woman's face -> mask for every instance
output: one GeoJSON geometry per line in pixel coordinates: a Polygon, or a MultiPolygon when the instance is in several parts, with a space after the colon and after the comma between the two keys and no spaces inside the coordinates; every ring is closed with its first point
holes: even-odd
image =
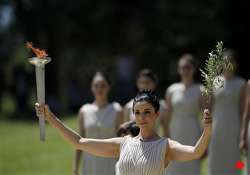
{"type": "Polygon", "coordinates": [[[159,116],[159,112],[155,112],[155,108],[149,103],[145,101],[141,101],[143,102],[137,102],[134,107],[134,111],[135,119],[137,126],[139,126],[140,129],[153,129],[155,124],[155,122],[158,116],[159,116]]]}
{"type": "Polygon", "coordinates": [[[178,67],[178,71],[181,78],[182,79],[192,79],[194,74],[195,69],[194,68],[194,67],[189,61],[185,60],[180,60],[178,67]]]}
{"type": "Polygon", "coordinates": [[[93,79],[91,90],[92,88],[92,93],[94,94],[95,98],[107,98],[108,96],[108,92],[109,94],[110,87],[106,80],[102,77],[96,77],[95,79],[94,77],[94,81],[93,79]]]}
{"type": "Polygon", "coordinates": [[[236,68],[237,68],[237,65],[235,60],[229,57],[229,60],[233,67],[233,69],[231,70],[227,70],[224,72],[224,76],[227,78],[229,78],[233,76],[234,76],[236,68]]]}
{"type": "Polygon", "coordinates": [[[155,90],[156,88],[156,83],[151,79],[147,77],[140,77],[137,81],[137,87],[139,91],[148,90],[155,90]]]}

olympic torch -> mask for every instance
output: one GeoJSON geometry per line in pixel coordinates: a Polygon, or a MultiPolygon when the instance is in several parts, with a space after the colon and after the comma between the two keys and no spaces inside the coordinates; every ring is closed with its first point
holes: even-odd
{"type": "MultiPolygon", "coordinates": [[[[38,103],[41,104],[45,104],[45,65],[51,61],[51,59],[50,57],[46,57],[48,56],[44,50],[37,49],[33,47],[32,43],[28,42],[27,42],[26,46],[29,50],[30,49],[35,53],[36,57],[29,58],[29,62],[35,66],[36,78],[37,97],[38,103]]],[[[45,141],[45,118],[42,114],[42,116],[38,116],[39,118],[40,140],[41,141],[45,141]]]]}

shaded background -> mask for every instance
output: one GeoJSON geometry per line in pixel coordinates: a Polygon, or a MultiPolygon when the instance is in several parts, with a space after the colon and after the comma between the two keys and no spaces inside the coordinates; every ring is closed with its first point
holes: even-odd
{"type": "Polygon", "coordinates": [[[76,0],[72,1],[50,0],[17,0],[13,1],[0,0],[0,22],[1,96],[8,95],[17,103],[15,109],[26,110],[26,103],[25,99],[34,98],[34,76],[33,67],[27,63],[27,58],[31,56],[24,47],[25,41],[31,41],[37,46],[46,50],[53,60],[47,67],[46,88],[47,101],[58,111],[74,109],[85,102],[91,100],[89,89],[90,76],[97,70],[106,70],[112,74],[114,84],[111,98],[123,104],[133,96],[136,90],[134,85],[135,75],[138,69],[148,67],[153,69],[159,76],[160,82],[159,91],[162,95],[167,86],[178,79],[176,68],[176,61],[181,54],[189,52],[195,55],[201,63],[207,56],[208,52],[213,49],[217,41],[223,40],[226,47],[235,49],[239,54],[239,74],[246,78],[250,76],[247,63],[248,59],[249,19],[249,0],[208,0],[204,1],[186,0],[169,1],[165,0],[150,1],[134,0],[76,0]]]}
{"type": "MultiPolygon", "coordinates": [[[[202,65],[208,54],[215,46],[217,41],[222,40],[227,48],[235,49],[239,55],[239,74],[245,78],[250,78],[250,73],[248,63],[249,49],[249,18],[250,8],[248,0],[206,0],[202,1],[190,0],[154,0],[150,1],[136,0],[63,0],[0,0],[0,98],[1,102],[0,111],[0,119],[35,119],[29,114],[33,112],[33,105],[36,99],[35,79],[34,68],[26,61],[31,55],[24,46],[26,41],[32,41],[36,47],[44,48],[52,58],[52,62],[46,66],[46,99],[56,113],[77,113],[79,106],[92,99],[89,86],[91,77],[96,70],[105,70],[112,74],[113,88],[111,95],[111,100],[116,100],[123,104],[127,101],[136,93],[135,83],[135,75],[139,69],[147,67],[152,69],[159,75],[159,94],[163,95],[166,87],[178,79],[176,63],[181,54],[188,52],[194,54],[202,65]]],[[[196,79],[200,81],[199,71],[196,79]]]]}

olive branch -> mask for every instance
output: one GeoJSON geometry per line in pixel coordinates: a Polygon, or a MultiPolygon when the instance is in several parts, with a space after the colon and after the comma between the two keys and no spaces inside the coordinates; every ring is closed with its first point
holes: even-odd
{"type": "Polygon", "coordinates": [[[217,43],[216,48],[214,51],[210,52],[207,61],[206,59],[204,70],[200,69],[202,78],[203,78],[203,84],[204,86],[202,92],[203,96],[208,98],[208,100],[212,96],[214,88],[223,88],[224,86],[224,79],[220,76],[227,70],[233,70],[233,66],[230,62],[228,58],[224,56],[224,52],[225,50],[223,47],[223,42],[221,41],[217,43]]]}

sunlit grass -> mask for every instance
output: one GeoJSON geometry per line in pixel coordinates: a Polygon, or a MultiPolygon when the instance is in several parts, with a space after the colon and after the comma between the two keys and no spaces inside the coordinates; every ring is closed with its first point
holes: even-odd
{"type": "MultiPolygon", "coordinates": [[[[38,124],[34,122],[32,123],[28,122],[12,121],[6,121],[0,120],[0,175],[59,175],[67,175],[72,174],[72,167],[73,153],[74,151],[71,145],[70,145],[60,138],[57,132],[48,125],[46,129],[47,139],[45,143],[39,142],[39,133],[38,124]]],[[[74,128],[75,124],[75,119],[73,118],[63,120],[69,125],[74,128]]]]}

